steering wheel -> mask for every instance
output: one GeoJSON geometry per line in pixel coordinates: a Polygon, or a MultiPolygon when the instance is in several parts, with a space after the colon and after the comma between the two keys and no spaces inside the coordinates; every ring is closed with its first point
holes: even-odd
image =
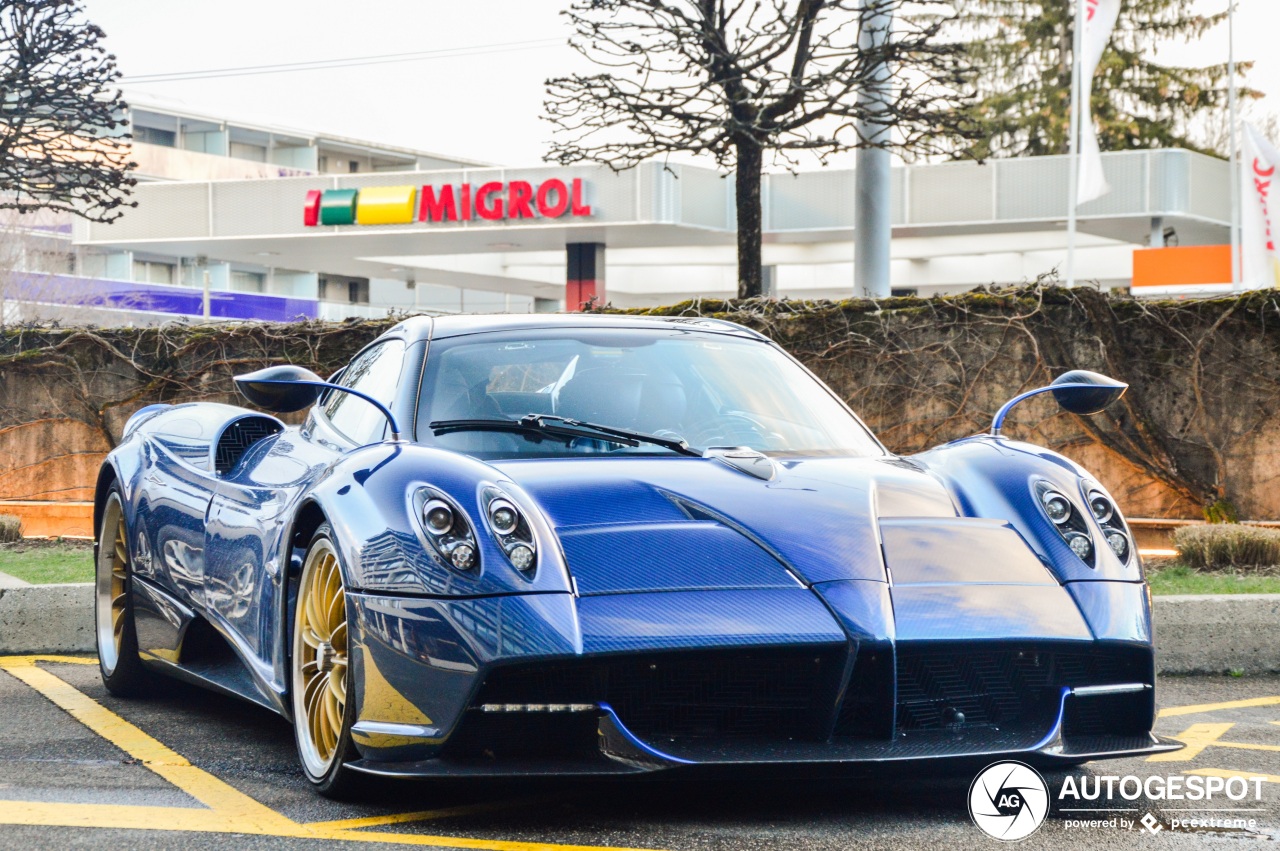
{"type": "Polygon", "coordinates": [[[747,414],[737,411],[727,411],[719,414],[715,420],[695,426],[688,438],[690,444],[698,447],[747,445],[754,446],[769,442],[770,437],[777,437],[766,426],[747,414]]]}

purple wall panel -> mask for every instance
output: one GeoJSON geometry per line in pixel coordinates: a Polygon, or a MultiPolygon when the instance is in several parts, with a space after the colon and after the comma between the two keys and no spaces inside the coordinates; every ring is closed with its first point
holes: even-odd
{"type": "MultiPolygon", "coordinates": [[[[203,315],[203,291],[183,287],[58,275],[34,275],[16,282],[15,299],[60,304],[103,307],[199,317],[203,315]]],[[[214,318],[272,321],[289,321],[305,318],[315,318],[318,314],[318,302],[314,300],[234,291],[210,291],[210,315],[214,318]]]]}

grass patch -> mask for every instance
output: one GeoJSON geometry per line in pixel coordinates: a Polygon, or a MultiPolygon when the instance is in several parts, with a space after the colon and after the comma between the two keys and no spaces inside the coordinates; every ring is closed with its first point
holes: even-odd
{"type": "Polygon", "coordinates": [[[90,543],[54,542],[42,541],[0,545],[0,571],[33,584],[74,583],[92,582],[94,574],[92,548],[90,543]]]}
{"type": "Polygon", "coordinates": [[[1171,564],[1162,566],[1148,566],[1147,575],[1153,595],[1210,594],[1245,594],[1280,593],[1280,573],[1266,573],[1255,570],[1241,571],[1202,571],[1180,564],[1171,564]]]}

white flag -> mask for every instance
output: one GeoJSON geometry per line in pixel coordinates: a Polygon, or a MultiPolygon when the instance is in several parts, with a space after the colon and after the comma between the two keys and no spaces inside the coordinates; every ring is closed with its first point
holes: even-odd
{"type": "Polygon", "coordinates": [[[1077,204],[1082,204],[1107,194],[1111,190],[1104,174],[1099,144],[1091,113],[1091,100],[1092,80],[1115,26],[1120,9],[1121,0],[1076,0],[1082,5],[1081,14],[1084,20],[1083,47],[1081,57],[1082,119],[1079,137],[1080,153],[1077,204]]]}
{"type": "Polygon", "coordinates": [[[1280,153],[1253,125],[1245,124],[1242,151],[1242,239],[1241,246],[1243,282],[1247,288],[1268,288],[1280,286],[1280,254],[1277,250],[1277,235],[1273,228],[1272,201],[1280,158],[1280,153]]]}

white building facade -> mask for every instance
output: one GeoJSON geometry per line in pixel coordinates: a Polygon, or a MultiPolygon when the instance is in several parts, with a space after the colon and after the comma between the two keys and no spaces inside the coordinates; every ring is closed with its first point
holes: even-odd
{"type": "MultiPolygon", "coordinates": [[[[156,322],[177,316],[240,319],[336,318],[386,315],[389,309],[445,312],[574,310],[589,301],[623,307],[668,304],[696,297],[731,297],[736,293],[734,183],[710,168],[649,163],[623,173],[595,167],[502,168],[459,158],[327,136],[231,122],[152,107],[136,107],[131,116],[140,175],[136,207],[111,226],[78,221],[60,231],[67,268],[48,269],[35,300],[93,307],[93,321],[156,322]]],[[[897,167],[892,177],[893,257],[894,293],[928,295],[1031,280],[1065,266],[1068,161],[1065,156],[897,167]]],[[[1081,208],[1077,278],[1110,289],[1133,285],[1135,254],[1151,248],[1213,246],[1229,242],[1230,174],[1228,163],[1185,150],[1153,150],[1104,155],[1112,193],[1081,208]]],[[[772,295],[790,298],[846,298],[853,295],[854,170],[767,174],[763,180],[766,279],[772,295]]]]}

